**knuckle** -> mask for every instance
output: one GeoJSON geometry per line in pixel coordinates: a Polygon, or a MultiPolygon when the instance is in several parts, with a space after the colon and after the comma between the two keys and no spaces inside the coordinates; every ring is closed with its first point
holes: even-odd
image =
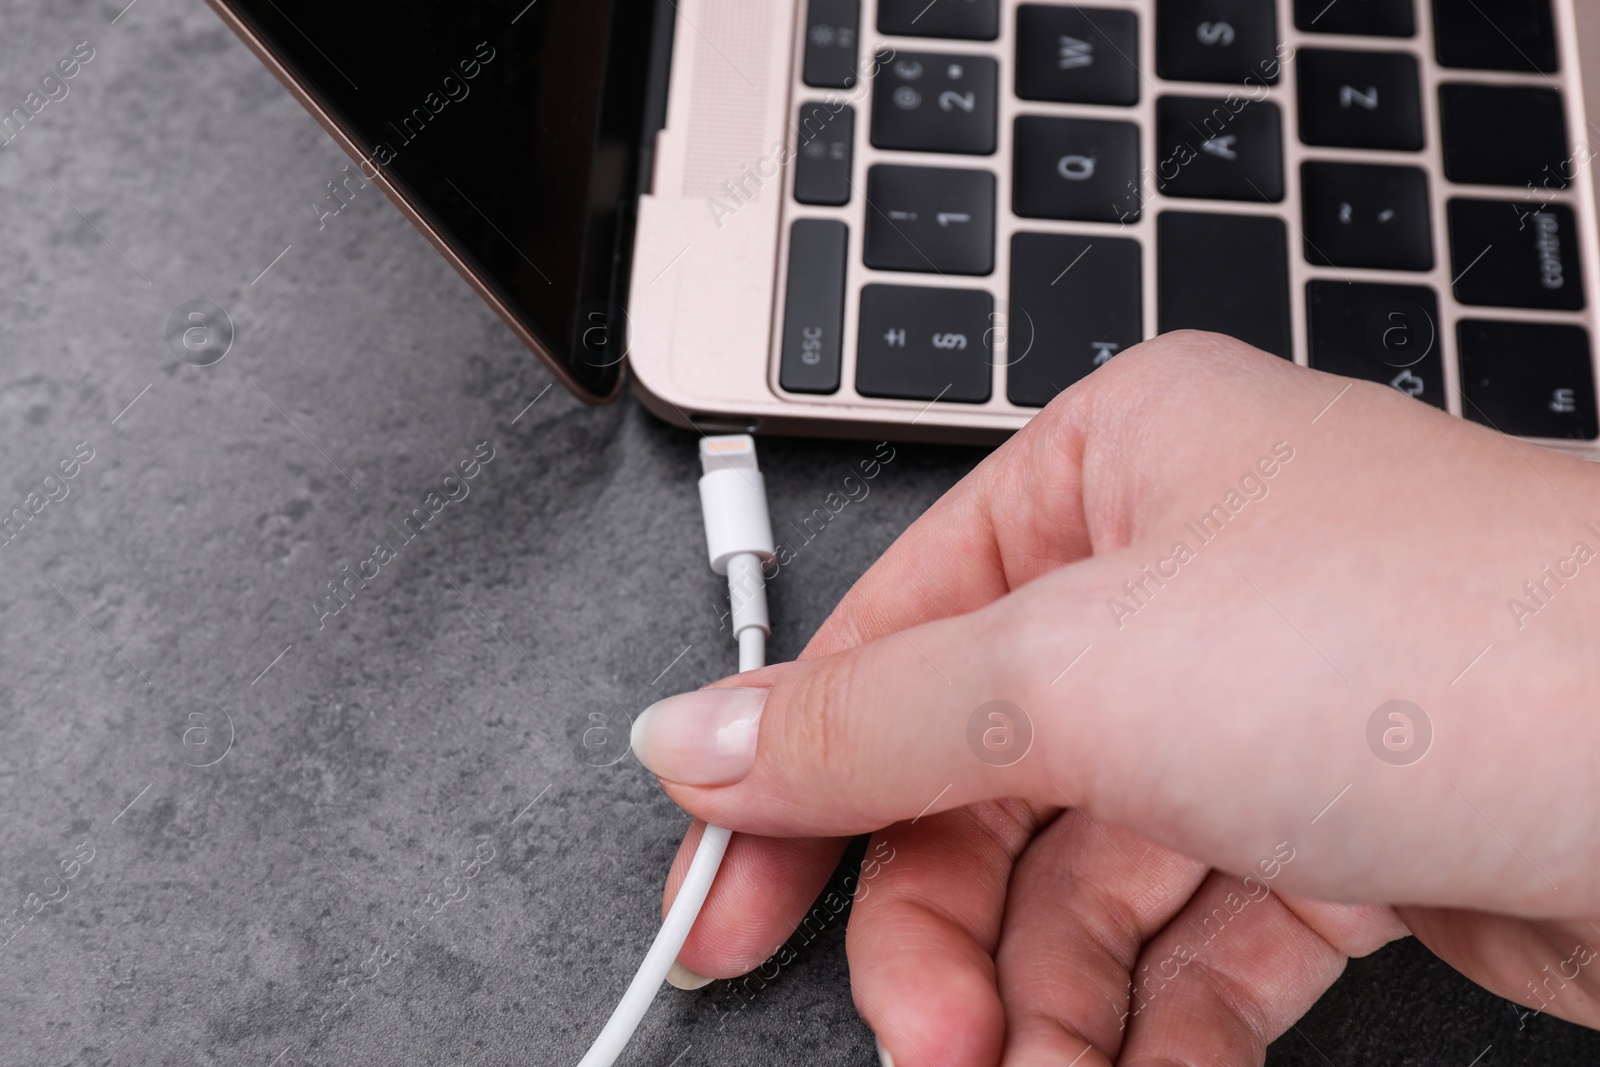
{"type": "Polygon", "coordinates": [[[1088,439],[1103,434],[1120,448],[1132,448],[1142,435],[1175,419],[1188,424],[1211,402],[1237,406],[1242,396],[1270,381],[1281,385],[1283,374],[1305,373],[1291,362],[1224,335],[1195,330],[1178,330],[1148,339],[1122,353],[1075,387],[1058,396],[1045,410],[1040,432],[1053,438],[1073,432],[1088,439]]]}
{"type": "Polygon", "coordinates": [[[781,717],[781,747],[786,756],[795,757],[790,765],[817,765],[835,773],[849,769],[839,763],[852,751],[848,740],[852,685],[857,655],[848,653],[830,658],[803,672],[785,696],[781,717]]]}
{"type": "MultiPolygon", "coordinates": [[[[1178,330],[1149,339],[1124,353],[1118,376],[1135,379],[1130,384],[1136,387],[1159,384],[1169,391],[1176,384],[1229,379],[1241,373],[1265,366],[1281,365],[1285,362],[1233,337],[1199,330],[1178,330]]],[[[1120,363],[1114,359],[1110,366],[1120,363]]]]}
{"type": "Polygon", "coordinates": [[[1040,809],[1026,801],[1014,798],[998,798],[986,804],[977,804],[963,810],[967,819],[973,827],[992,847],[1009,860],[1015,860],[1037,834],[1043,822],[1040,809]]]}

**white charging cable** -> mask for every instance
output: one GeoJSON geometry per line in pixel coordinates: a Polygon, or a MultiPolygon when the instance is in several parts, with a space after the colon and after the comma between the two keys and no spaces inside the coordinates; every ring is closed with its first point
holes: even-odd
{"type": "MultiPolygon", "coordinates": [[[[711,569],[728,579],[733,635],[738,644],[740,672],[757,669],[765,664],[766,640],[770,633],[763,565],[776,556],[763,478],[759,471],[753,439],[748,434],[702,438],[699,449],[703,473],[699,485],[711,569]]],[[[594,1044],[580,1062],[579,1067],[611,1067],[620,1056],[676,961],[708,894],[729,843],[732,831],[707,825],[682,885],[643,963],[594,1044]]]]}

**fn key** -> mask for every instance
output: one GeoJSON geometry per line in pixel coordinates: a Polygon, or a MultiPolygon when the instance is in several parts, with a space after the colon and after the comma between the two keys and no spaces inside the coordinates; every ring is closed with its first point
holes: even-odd
{"type": "Polygon", "coordinates": [[[787,392],[829,394],[836,392],[840,384],[845,274],[847,259],[847,230],[844,222],[820,219],[798,219],[791,227],[787,281],[787,292],[780,367],[780,385],[787,392]]]}

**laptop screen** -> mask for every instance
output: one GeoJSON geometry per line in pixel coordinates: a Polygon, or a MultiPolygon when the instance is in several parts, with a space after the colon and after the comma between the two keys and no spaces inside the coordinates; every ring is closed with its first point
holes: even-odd
{"type": "Polygon", "coordinates": [[[363,158],[333,182],[353,192],[381,169],[427,223],[493,293],[511,316],[587,393],[600,398],[615,392],[626,342],[618,308],[624,300],[633,202],[638,186],[652,35],[653,0],[315,0],[221,0],[359,148],[363,158]]]}

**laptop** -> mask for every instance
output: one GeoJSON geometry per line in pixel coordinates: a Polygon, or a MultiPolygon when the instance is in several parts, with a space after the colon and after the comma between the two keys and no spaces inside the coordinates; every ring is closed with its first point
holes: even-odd
{"type": "Polygon", "coordinates": [[[1143,339],[1183,327],[1219,331],[1301,364],[1383,384],[1465,419],[1577,451],[1596,451],[1595,314],[1600,276],[1589,112],[1582,69],[1600,61],[1600,5],[1565,0],[799,0],[210,0],[215,8],[340,142],[354,162],[329,192],[343,199],[365,182],[378,184],[572,393],[594,404],[613,400],[628,379],[644,406],[668,422],[697,429],[986,442],[1015,431],[1061,390],[1143,339]]]}

